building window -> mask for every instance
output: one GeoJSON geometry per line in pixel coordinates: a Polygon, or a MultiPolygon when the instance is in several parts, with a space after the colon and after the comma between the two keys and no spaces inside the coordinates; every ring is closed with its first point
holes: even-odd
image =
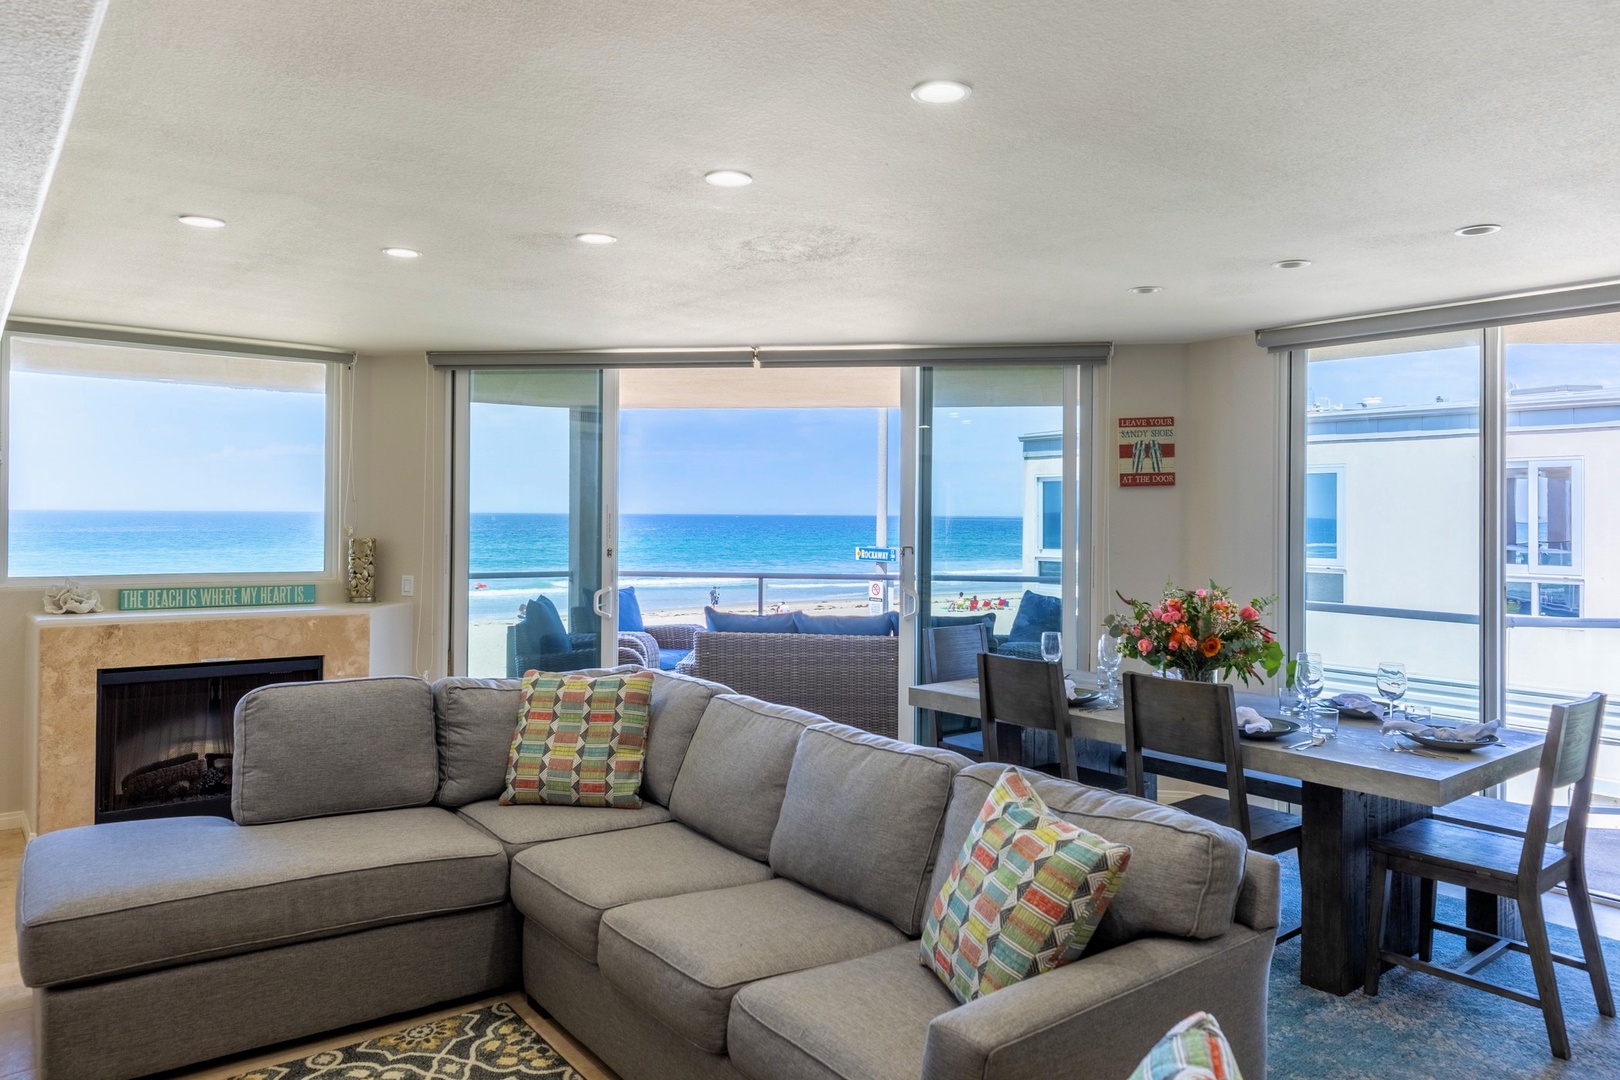
{"type": "Polygon", "coordinates": [[[1577,462],[1568,461],[1521,461],[1509,463],[1506,476],[1506,503],[1509,521],[1507,562],[1510,567],[1549,568],[1555,571],[1565,571],[1578,565],[1575,539],[1580,523],[1580,493],[1577,462]]]}
{"type": "Polygon", "coordinates": [[[21,336],[7,338],[7,574],[11,579],[147,575],[323,573],[328,569],[330,410],[338,367],[326,362],[255,358],[21,336]]]}
{"type": "Polygon", "coordinates": [[[1061,478],[1040,479],[1041,511],[1041,549],[1045,551],[1059,551],[1063,548],[1061,531],[1062,491],[1061,478]]]}
{"type": "Polygon", "coordinates": [[[1516,579],[1506,582],[1506,614],[1510,616],[1536,616],[1554,618],[1579,619],[1581,615],[1583,585],[1577,582],[1561,582],[1516,579]]]}
{"type": "Polygon", "coordinates": [[[1306,474],[1306,556],[1309,561],[1336,563],[1343,561],[1340,523],[1343,517],[1344,487],[1344,469],[1340,466],[1313,469],[1306,474]]]}
{"type": "Polygon", "coordinates": [[[1313,602],[1343,604],[1345,599],[1345,573],[1341,570],[1307,570],[1305,577],[1305,597],[1308,602],[1313,602]]]}

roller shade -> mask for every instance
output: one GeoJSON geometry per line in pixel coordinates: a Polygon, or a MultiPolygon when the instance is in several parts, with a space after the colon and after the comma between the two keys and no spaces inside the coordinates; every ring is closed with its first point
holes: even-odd
{"type": "Polygon", "coordinates": [[[141,348],[157,349],[180,353],[200,353],[216,356],[234,356],[349,363],[355,358],[352,351],[328,347],[230,338],[212,338],[200,335],[143,330],[134,328],[21,319],[6,321],[5,330],[10,334],[141,348]]]}
{"type": "Polygon", "coordinates": [[[737,347],[700,349],[517,351],[429,351],[429,364],[438,368],[559,367],[660,368],[749,366],[778,367],[935,366],[958,364],[1061,364],[1106,362],[1112,355],[1112,342],[1072,343],[971,346],[917,346],[737,347]]]}
{"type": "Polygon", "coordinates": [[[324,393],[331,359],[325,362],[264,358],[193,351],[180,352],[143,346],[130,347],[107,342],[94,342],[16,335],[11,338],[9,359],[12,372],[78,376],[105,379],[150,381],[302,393],[324,393]]]}
{"type": "Polygon", "coordinates": [[[1602,314],[1620,311],[1620,282],[1586,287],[1545,291],[1348,318],[1301,324],[1256,331],[1256,343],[1273,352],[1340,345],[1416,335],[1480,329],[1486,327],[1602,314]]]}

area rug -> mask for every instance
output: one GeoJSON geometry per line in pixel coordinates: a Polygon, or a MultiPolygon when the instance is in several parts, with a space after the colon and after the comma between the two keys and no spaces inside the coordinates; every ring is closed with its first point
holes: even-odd
{"type": "MultiPolygon", "coordinates": [[[[1275,950],[1270,991],[1268,1077],[1272,1080],[1592,1080],[1611,1080],[1620,1075],[1620,1021],[1598,1016],[1586,973],[1558,965],[1559,985],[1573,1057],[1566,1062],[1552,1058],[1541,1014],[1534,1008],[1408,970],[1396,968],[1382,976],[1378,997],[1368,998],[1358,990],[1342,998],[1302,986],[1299,981],[1300,941],[1296,938],[1275,950]]],[[[1490,964],[1483,974],[1490,979],[1534,994],[1534,979],[1527,957],[1510,954],[1490,964]]],[[[1284,926],[1298,923],[1298,865],[1291,856],[1284,861],[1284,926]]],[[[1435,960],[1453,966],[1465,953],[1461,937],[1436,933],[1435,960]]],[[[1553,924],[1548,928],[1554,950],[1573,957],[1581,954],[1575,930],[1553,924]]],[[[1463,901],[1442,896],[1436,908],[1440,922],[1463,923],[1463,901]]],[[[1605,939],[1605,955],[1612,983],[1620,972],[1620,943],[1605,939]]]]}
{"type": "Polygon", "coordinates": [[[382,1036],[238,1075],[231,1080],[504,1080],[511,1078],[543,1078],[547,1080],[584,1080],[549,1043],[507,1004],[500,1003],[448,1017],[421,1022],[382,1036]]]}

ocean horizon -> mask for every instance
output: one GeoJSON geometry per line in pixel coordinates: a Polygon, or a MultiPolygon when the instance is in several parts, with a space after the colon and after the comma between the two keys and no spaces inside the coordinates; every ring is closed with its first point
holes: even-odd
{"type": "MultiPolygon", "coordinates": [[[[634,585],[647,611],[695,609],[708,602],[711,588],[719,591],[723,606],[756,604],[757,586],[750,574],[847,574],[861,577],[847,582],[772,580],[767,585],[766,607],[865,597],[865,576],[876,566],[854,560],[854,548],[874,545],[877,531],[871,515],[626,514],[620,519],[620,584],[634,585]],[[666,575],[704,573],[700,579],[666,575]]],[[[321,513],[221,511],[19,511],[10,514],[9,575],[50,578],[160,574],[320,573],[324,566],[324,517],[321,513]]],[[[563,600],[569,547],[568,516],[561,514],[476,513],[469,516],[469,613],[471,621],[512,620],[520,604],[541,593],[563,600]],[[483,576],[531,571],[522,578],[483,576]]],[[[1023,522],[1019,517],[937,517],[934,568],[941,573],[1017,574],[1021,571],[1023,522]]],[[[381,569],[388,573],[390,554],[385,543],[378,552],[381,569]]],[[[889,539],[899,535],[898,518],[890,517],[889,539]]]]}

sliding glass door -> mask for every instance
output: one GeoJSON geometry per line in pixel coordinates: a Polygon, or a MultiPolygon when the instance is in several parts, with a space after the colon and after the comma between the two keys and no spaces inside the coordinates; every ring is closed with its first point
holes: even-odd
{"type": "Polygon", "coordinates": [[[1484,335],[1479,331],[1310,350],[1306,366],[1303,543],[1306,644],[1323,657],[1329,691],[1371,692],[1381,662],[1405,663],[1411,683],[1408,699],[1430,705],[1438,714],[1477,715],[1480,693],[1481,361],[1484,335]]]}
{"type": "Polygon", "coordinates": [[[478,677],[515,677],[530,669],[573,670],[617,662],[617,647],[604,648],[604,615],[608,613],[605,571],[611,570],[611,545],[604,542],[612,517],[605,512],[604,373],[596,371],[541,370],[493,370],[456,373],[457,486],[460,491],[455,579],[461,590],[455,641],[459,671],[478,677]]]}

